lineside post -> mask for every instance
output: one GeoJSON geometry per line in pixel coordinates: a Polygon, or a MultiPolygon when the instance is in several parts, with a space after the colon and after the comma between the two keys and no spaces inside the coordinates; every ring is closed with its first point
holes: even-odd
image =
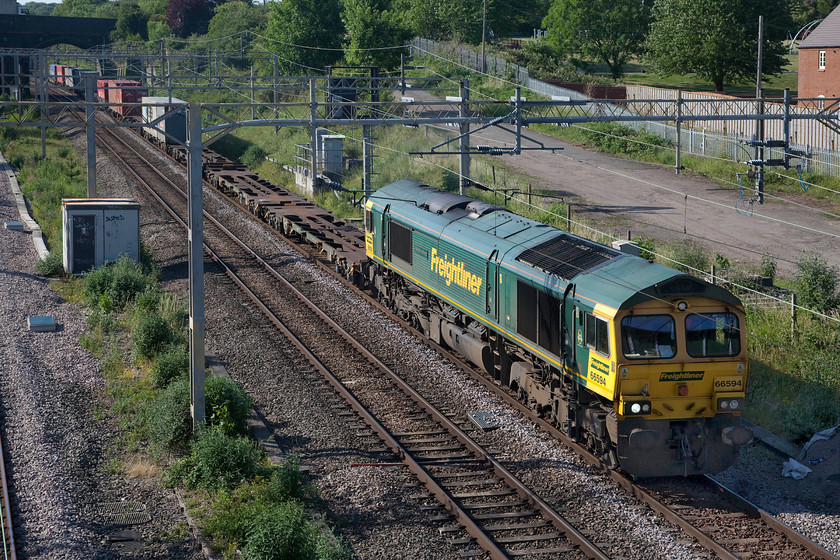
{"type": "Polygon", "coordinates": [[[317,128],[315,123],[317,118],[316,89],[315,78],[311,78],[310,81],[310,155],[310,176],[312,188],[312,194],[316,194],[318,185],[317,180],[317,165],[319,148],[317,144],[317,128]]]}
{"type": "Polygon", "coordinates": [[[371,177],[372,175],[372,158],[371,125],[362,125],[363,141],[363,189],[365,199],[369,198],[372,191],[371,177]]]}
{"type": "MultiPolygon", "coordinates": [[[[278,90],[279,86],[278,81],[278,59],[276,53],[273,56],[273,99],[274,105],[273,116],[275,120],[278,118],[278,112],[279,94],[278,90]]],[[[279,130],[279,126],[274,126],[274,133],[277,134],[279,130]]]]}
{"type": "Polygon", "coordinates": [[[204,340],[205,326],[204,293],[202,188],[202,151],[201,106],[192,102],[189,106],[187,143],[188,155],[188,178],[189,186],[188,235],[190,331],[190,396],[191,412],[194,432],[205,425],[205,357],[204,340]]]}
{"type": "MultiPolygon", "coordinates": [[[[469,132],[470,126],[466,123],[461,123],[459,132],[461,136],[459,141],[460,163],[460,194],[465,195],[467,186],[470,182],[470,158],[469,149],[470,145],[469,132]]],[[[468,79],[462,79],[460,82],[459,94],[461,99],[459,110],[459,116],[465,118],[469,116],[469,90],[468,79]]]]}
{"type": "Polygon", "coordinates": [[[87,154],[87,194],[88,198],[96,198],[96,156],[95,139],[94,96],[97,74],[92,73],[85,76],[85,103],[87,154]]]}
{"type": "Polygon", "coordinates": [[[676,110],[677,108],[676,125],[676,150],[675,173],[679,176],[681,168],[681,130],[682,96],[681,89],[677,89],[677,103],[676,110]]]}
{"type": "Polygon", "coordinates": [[[42,49],[40,56],[40,74],[41,74],[39,87],[40,91],[40,111],[41,145],[41,152],[42,158],[46,158],[46,101],[46,92],[48,68],[47,65],[46,51],[42,49]]]}

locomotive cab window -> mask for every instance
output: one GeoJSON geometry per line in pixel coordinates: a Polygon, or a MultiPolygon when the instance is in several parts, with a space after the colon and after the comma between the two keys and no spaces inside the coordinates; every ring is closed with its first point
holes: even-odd
{"type": "Polygon", "coordinates": [[[667,315],[636,315],[623,318],[621,322],[621,333],[622,349],[625,357],[633,359],[673,358],[676,352],[676,334],[674,317],[667,315]]]}
{"type": "Polygon", "coordinates": [[[687,316],[685,320],[686,334],[686,344],[689,355],[693,357],[715,357],[734,356],[740,353],[740,334],[737,317],[732,313],[711,313],[702,315],[692,314],[687,316]]]}
{"type": "Polygon", "coordinates": [[[368,233],[373,231],[373,222],[372,211],[369,209],[365,209],[365,229],[368,233]]]}
{"type": "Polygon", "coordinates": [[[585,342],[586,346],[605,356],[609,356],[610,352],[609,343],[609,327],[608,322],[588,313],[585,313],[585,342]]]}

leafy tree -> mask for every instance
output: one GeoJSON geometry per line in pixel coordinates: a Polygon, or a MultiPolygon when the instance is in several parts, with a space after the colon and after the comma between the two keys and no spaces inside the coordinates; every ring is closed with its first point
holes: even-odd
{"type": "MultiPolygon", "coordinates": [[[[214,47],[221,51],[228,52],[240,52],[244,55],[248,45],[250,32],[262,34],[267,21],[267,9],[262,5],[256,5],[241,1],[229,1],[217,7],[213,16],[209,23],[206,37],[213,40],[214,47]]],[[[247,63],[242,58],[235,58],[226,59],[226,63],[242,68],[247,68],[247,63]]]]}
{"type": "Polygon", "coordinates": [[[56,16],[73,17],[92,17],[117,18],[117,9],[116,4],[107,0],[64,0],[62,3],[57,5],[53,11],[52,15],[56,16]]]}
{"type": "Polygon", "coordinates": [[[166,12],[166,22],[174,35],[184,38],[194,34],[203,34],[207,32],[209,22],[213,16],[213,11],[220,3],[216,0],[170,0],[166,12]]]}
{"type": "Polygon", "coordinates": [[[386,69],[398,67],[400,63],[400,53],[407,54],[406,49],[392,48],[403,44],[411,38],[411,32],[402,22],[399,15],[388,10],[389,4],[388,0],[344,0],[344,9],[342,19],[348,32],[345,47],[347,62],[352,65],[375,65],[386,69]]]}
{"type": "Polygon", "coordinates": [[[548,33],[548,41],[560,51],[581,51],[585,56],[594,57],[606,63],[614,79],[623,76],[622,66],[633,56],[642,52],[645,36],[650,20],[649,2],[637,0],[554,0],[543,23],[548,33]]]}
{"type": "Polygon", "coordinates": [[[285,0],[271,3],[266,35],[271,41],[269,48],[278,54],[278,61],[281,73],[292,75],[310,74],[314,71],[322,71],[324,67],[334,64],[342,58],[341,41],[344,34],[344,28],[341,18],[341,0],[285,0]]]}
{"type": "Polygon", "coordinates": [[[57,5],[55,4],[48,4],[40,2],[28,2],[24,5],[28,10],[29,15],[46,16],[53,15],[53,12],[57,5]]]}
{"type": "Polygon", "coordinates": [[[575,81],[580,79],[573,65],[567,61],[561,60],[560,54],[544,38],[536,41],[529,41],[524,44],[521,49],[511,50],[507,54],[511,61],[522,66],[527,67],[531,76],[537,79],[544,79],[575,81]]]}
{"type": "Polygon", "coordinates": [[[267,21],[267,12],[263,5],[255,5],[248,2],[238,1],[229,1],[215,8],[214,14],[208,25],[207,38],[217,39],[214,43],[220,50],[229,51],[239,50],[241,46],[239,36],[244,36],[246,31],[260,33],[267,21]]]}
{"type": "Polygon", "coordinates": [[[114,30],[111,34],[111,39],[113,42],[124,41],[144,41],[148,39],[148,17],[141,9],[136,2],[123,1],[119,5],[117,19],[114,30]]]}
{"type": "Polygon", "coordinates": [[[657,0],[653,9],[653,20],[647,40],[648,60],[660,73],[693,73],[712,82],[717,91],[722,91],[724,84],[740,79],[754,78],[756,74],[758,27],[759,14],[765,16],[762,70],[766,75],[780,74],[785,62],[784,57],[786,50],[782,43],[793,26],[787,0],[765,0],[759,3],[752,0],[657,0]]]}
{"type": "Polygon", "coordinates": [[[551,0],[521,0],[517,2],[495,2],[488,0],[488,10],[487,19],[488,33],[491,29],[496,37],[501,37],[531,35],[534,29],[542,28],[542,23],[547,14],[552,2],[551,0]]]}
{"type": "MultiPolygon", "coordinates": [[[[453,40],[474,43],[481,43],[483,0],[396,0],[393,5],[393,10],[403,13],[406,20],[416,35],[437,40],[453,40]]],[[[495,0],[487,0],[488,8],[488,22],[492,22],[491,15],[495,0]]]]}
{"type": "Polygon", "coordinates": [[[840,4],[840,0],[795,0],[791,6],[791,14],[794,22],[798,29],[815,20],[826,17],[835,8],[840,4]]]}
{"type": "Polygon", "coordinates": [[[171,31],[166,23],[162,21],[153,21],[150,19],[147,24],[147,30],[148,41],[150,45],[155,46],[159,43],[160,40],[170,36],[171,35],[171,31]]]}

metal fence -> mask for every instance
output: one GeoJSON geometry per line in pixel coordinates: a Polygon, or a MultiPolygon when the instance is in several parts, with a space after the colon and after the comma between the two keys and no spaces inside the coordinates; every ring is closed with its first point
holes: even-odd
{"type": "MultiPolygon", "coordinates": [[[[753,136],[755,125],[753,121],[737,120],[717,120],[681,124],[680,145],[681,152],[727,158],[737,161],[753,159],[753,149],[746,144],[753,136]]],[[[823,125],[816,119],[790,120],[790,149],[812,154],[809,159],[791,159],[791,165],[801,165],[803,172],[834,176],[840,176],[840,138],[837,133],[823,125]]],[[[526,68],[493,56],[486,56],[486,73],[515,82],[536,93],[547,97],[561,96],[576,100],[590,99],[584,94],[531,78],[526,68]]],[[[420,55],[431,54],[476,71],[482,72],[482,56],[473,50],[417,37],[410,45],[420,55]]],[[[743,114],[743,101],[724,95],[688,92],[679,92],[683,100],[702,100],[715,102],[719,113],[727,113],[726,104],[733,104],[730,114],[743,114]]],[[[677,90],[638,86],[627,86],[627,98],[635,99],[677,100],[677,90]]],[[[642,129],[677,143],[677,127],[663,122],[639,122],[625,121],[626,126],[642,129]]],[[[784,139],[781,121],[765,121],[765,139],[784,139]]],[[[784,114],[784,104],[765,102],[764,112],[770,114],[784,114]]],[[[818,109],[794,106],[789,108],[792,113],[817,115],[818,109]]],[[[784,158],[784,150],[778,148],[765,149],[765,158],[784,158]]],[[[599,103],[598,107],[602,112],[606,107],[599,103]]]]}
{"type": "MultiPolygon", "coordinates": [[[[681,147],[683,151],[696,154],[728,157],[737,161],[753,158],[753,151],[745,145],[753,136],[755,125],[753,121],[719,120],[704,122],[686,122],[681,125],[681,147]]],[[[791,165],[800,164],[804,170],[819,174],[840,176],[840,154],[837,150],[839,137],[837,133],[815,119],[795,119],[789,122],[790,149],[812,154],[810,158],[801,160],[791,159],[791,165]]],[[[717,102],[720,113],[727,113],[726,104],[732,104],[731,115],[744,111],[743,99],[736,101],[732,97],[715,94],[680,92],[682,99],[700,99],[717,102]],[[738,102],[738,108],[733,107],[738,102]]],[[[627,86],[627,98],[677,100],[678,91],[674,90],[641,86],[627,86]]],[[[643,127],[653,133],[676,142],[676,126],[665,123],[646,122],[642,123],[627,123],[635,128],[643,127]]],[[[782,121],[765,121],[764,138],[783,140],[784,136],[782,121]]],[[[784,105],[780,103],[765,102],[764,112],[768,114],[784,114],[784,105]]],[[[806,107],[790,107],[791,113],[817,116],[819,110],[806,107]]],[[[765,150],[766,158],[784,158],[784,150],[780,148],[765,150]]]]}

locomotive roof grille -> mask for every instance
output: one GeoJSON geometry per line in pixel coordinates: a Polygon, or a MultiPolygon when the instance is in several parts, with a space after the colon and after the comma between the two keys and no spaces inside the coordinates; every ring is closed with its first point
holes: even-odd
{"type": "Polygon", "coordinates": [[[469,203],[475,201],[472,198],[452,193],[443,192],[439,192],[430,197],[425,204],[426,208],[432,213],[441,214],[455,208],[465,209],[469,203]]]}
{"type": "Polygon", "coordinates": [[[570,280],[579,274],[595,267],[621,254],[617,251],[582,239],[563,234],[534,247],[528,249],[519,255],[516,260],[533,267],[566,280],[570,280]]]}

